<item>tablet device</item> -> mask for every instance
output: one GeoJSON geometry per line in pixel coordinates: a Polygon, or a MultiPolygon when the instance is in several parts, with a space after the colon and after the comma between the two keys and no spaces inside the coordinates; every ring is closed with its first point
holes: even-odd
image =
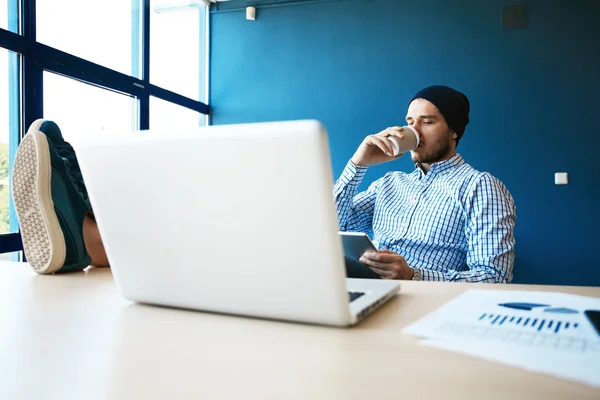
{"type": "Polygon", "coordinates": [[[584,314],[588,319],[596,331],[597,334],[600,335],[600,310],[586,310],[585,309],[584,314]]]}
{"type": "Polygon", "coordinates": [[[342,241],[345,259],[347,278],[382,279],[379,275],[366,265],[360,262],[359,259],[364,252],[369,251],[379,252],[377,248],[372,242],[366,233],[358,232],[339,232],[342,241]]]}

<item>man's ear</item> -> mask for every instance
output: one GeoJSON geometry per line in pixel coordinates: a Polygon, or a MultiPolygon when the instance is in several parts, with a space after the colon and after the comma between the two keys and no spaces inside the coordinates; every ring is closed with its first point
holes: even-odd
{"type": "Polygon", "coordinates": [[[458,139],[458,135],[455,131],[451,131],[452,133],[451,138],[454,139],[458,139]]]}

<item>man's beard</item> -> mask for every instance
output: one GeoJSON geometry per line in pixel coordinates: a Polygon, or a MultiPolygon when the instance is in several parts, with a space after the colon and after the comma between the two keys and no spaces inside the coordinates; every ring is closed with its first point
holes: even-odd
{"type": "Polygon", "coordinates": [[[416,154],[412,153],[412,161],[421,164],[432,164],[441,161],[446,158],[446,157],[450,151],[451,147],[450,139],[449,138],[443,142],[438,143],[436,147],[427,153],[416,154]]]}

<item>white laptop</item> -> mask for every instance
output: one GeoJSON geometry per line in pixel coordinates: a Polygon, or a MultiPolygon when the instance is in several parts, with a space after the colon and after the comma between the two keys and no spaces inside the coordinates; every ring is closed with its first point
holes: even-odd
{"type": "Polygon", "coordinates": [[[124,297],[137,302],[205,311],[346,327],[356,323],[399,291],[399,283],[394,281],[346,278],[343,252],[332,193],[332,174],[327,137],[324,127],[316,121],[283,122],[213,126],[184,132],[146,131],[123,134],[93,135],[77,142],[75,148],[115,280],[124,297]]]}

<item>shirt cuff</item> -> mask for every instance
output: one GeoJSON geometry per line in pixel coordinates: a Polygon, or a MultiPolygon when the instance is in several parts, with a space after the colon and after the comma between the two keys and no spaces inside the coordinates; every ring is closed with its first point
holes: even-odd
{"type": "Polygon", "coordinates": [[[354,186],[358,186],[361,182],[365,175],[369,167],[359,166],[356,165],[350,160],[347,164],[340,178],[341,181],[346,185],[354,186]]]}
{"type": "Polygon", "coordinates": [[[414,274],[412,280],[417,281],[422,281],[423,279],[423,277],[422,270],[418,268],[413,268],[414,274]]]}

